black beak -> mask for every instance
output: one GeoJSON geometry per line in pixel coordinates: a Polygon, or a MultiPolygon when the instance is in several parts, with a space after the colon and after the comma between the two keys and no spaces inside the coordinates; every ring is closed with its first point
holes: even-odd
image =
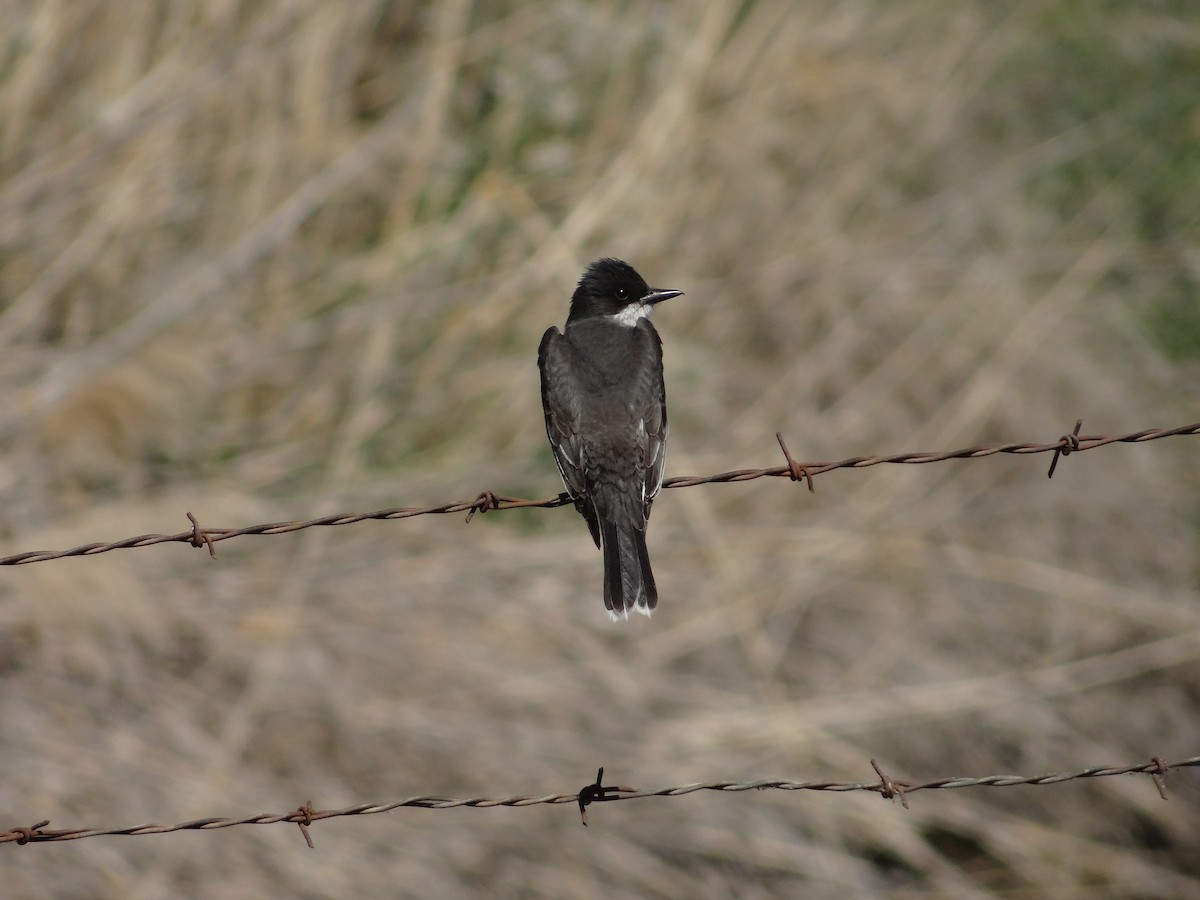
{"type": "Polygon", "coordinates": [[[671,290],[651,289],[648,293],[640,299],[643,304],[655,304],[676,297],[681,296],[684,292],[677,290],[671,290]]]}

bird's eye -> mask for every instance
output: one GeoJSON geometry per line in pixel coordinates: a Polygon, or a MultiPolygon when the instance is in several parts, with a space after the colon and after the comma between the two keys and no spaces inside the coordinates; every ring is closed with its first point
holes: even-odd
{"type": "Polygon", "coordinates": [[[617,288],[616,295],[617,299],[623,300],[627,298],[628,294],[628,290],[625,288],[617,288]]]}

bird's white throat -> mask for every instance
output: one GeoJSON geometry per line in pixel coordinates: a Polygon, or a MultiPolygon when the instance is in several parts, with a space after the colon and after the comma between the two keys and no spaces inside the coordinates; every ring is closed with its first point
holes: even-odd
{"type": "Polygon", "coordinates": [[[627,306],[617,313],[603,317],[606,319],[622,326],[631,328],[635,326],[639,320],[644,318],[649,319],[651,314],[652,305],[644,303],[635,303],[627,306]]]}

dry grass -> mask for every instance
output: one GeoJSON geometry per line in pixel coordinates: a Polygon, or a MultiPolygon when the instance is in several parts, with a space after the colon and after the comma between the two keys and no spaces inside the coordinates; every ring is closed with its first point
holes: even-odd
{"type": "MultiPolygon", "coordinates": [[[[1080,415],[1093,433],[1195,420],[1194,370],[1167,363],[1144,322],[1165,278],[1191,279],[1178,234],[1150,242],[1138,222],[1139,138],[1113,126],[1120,102],[1071,119],[1062,72],[1029,54],[1056,4],[1031,0],[1000,19],[986,3],[636,4],[163,3],[27,0],[0,11],[0,376],[0,527],[7,553],[183,527],[187,508],[213,526],[471,496],[484,487],[539,497],[559,486],[542,433],[533,355],[543,328],[564,318],[572,280],[594,255],[617,254],[688,297],[662,309],[672,416],[669,475],[778,462],[777,428],[802,459],[1057,436],[1080,415]]],[[[0,824],[119,825],[403,797],[569,791],[605,765],[611,782],[647,786],[713,778],[870,779],[870,756],[899,777],[1038,771],[1193,754],[1200,745],[1200,653],[1162,638],[1198,636],[1195,446],[1185,439],[1072,457],[1047,484],[1043,460],[1002,459],[829,475],[813,496],[783,481],[671,491],[658,502],[650,540],[663,603],[653,620],[610,626],[600,602],[600,559],[572,510],[375,524],[221,545],[219,560],[176,546],[8,570],[0,592],[0,824]]],[[[2,849],[8,896],[869,896],[1179,896],[1200,891],[1194,774],[1173,778],[1164,804],[1147,778],[914,797],[911,812],[866,795],[703,796],[598,807],[586,832],[571,808],[416,813],[315,825],[316,853],[289,827],[2,849]]],[[[1198,25],[1150,11],[1116,21],[1130,63],[1179,48],[1198,25]]]]}

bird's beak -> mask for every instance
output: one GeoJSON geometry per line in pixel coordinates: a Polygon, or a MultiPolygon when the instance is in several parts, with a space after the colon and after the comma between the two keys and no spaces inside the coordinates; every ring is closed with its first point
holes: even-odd
{"type": "Polygon", "coordinates": [[[676,297],[681,296],[684,292],[677,290],[668,290],[652,289],[645,296],[641,298],[641,302],[648,305],[655,304],[676,297]]]}

